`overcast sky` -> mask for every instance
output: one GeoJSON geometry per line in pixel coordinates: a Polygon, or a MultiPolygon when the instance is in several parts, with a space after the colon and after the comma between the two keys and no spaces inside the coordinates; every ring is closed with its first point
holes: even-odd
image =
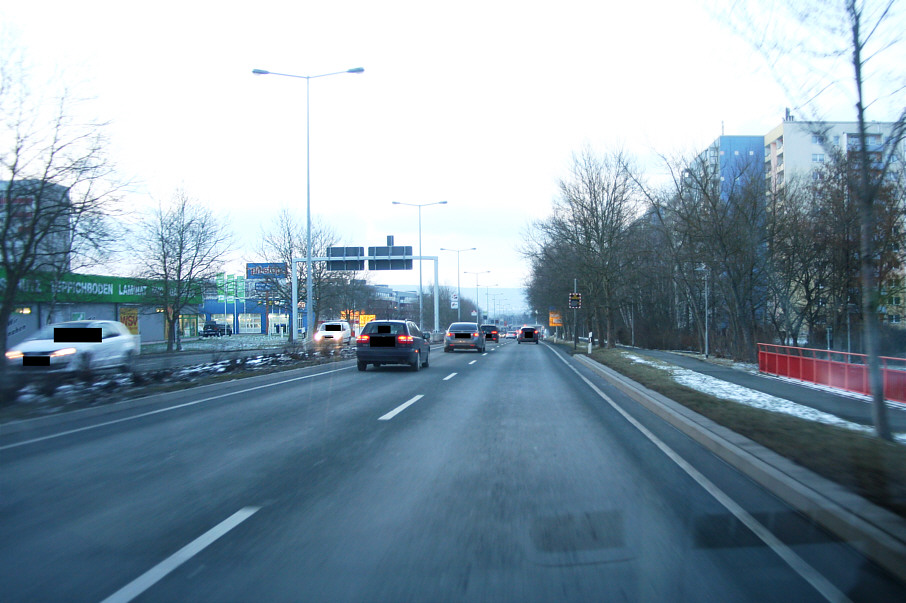
{"type": "MultiPolygon", "coordinates": [[[[364,66],[365,73],[336,75],[311,81],[311,211],[336,229],[347,245],[382,245],[391,233],[398,244],[418,246],[418,210],[390,202],[425,203],[446,200],[449,204],[422,209],[423,254],[441,256],[440,284],[456,285],[456,255],[438,249],[477,247],[478,251],[461,254],[462,271],[492,271],[480,283],[518,288],[527,272],[517,250],[526,223],[546,216],[573,154],[586,145],[598,150],[625,147],[657,178],[656,153],[698,152],[722,133],[762,135],[779,123],[789,102],[761,58],[694,0],[459,2],[412,1],[156,2],[32,1],[3,3],[0,18],[38,70],[54,70],[96,99],[95,112],[112,122],[113,158],[136,185],[131,199],[136,208],[167,197],[179,186],[229,218],[247,249],[237,249],[232,271],[239,272],[260,230],[283,205],[305,213],[305,80],[251,74],[253,68],[308,76],[364,66]]],[[[417,284],[418,272],[373,273],[374,283],[417,284]]],[[[433,279],[433,265],[425,263],[425,286],[433,279]]],[[[474,275],[463,275],[463,285],[474,285],[474,275]]]]}

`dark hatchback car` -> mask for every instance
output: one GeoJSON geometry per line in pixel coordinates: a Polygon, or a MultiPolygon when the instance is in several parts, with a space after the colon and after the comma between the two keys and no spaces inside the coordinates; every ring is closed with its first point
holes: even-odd
{"type": "Polygon", "coordinates": [[[483,333],[486,340],[490,340],[496,343],[499,343],[500,334],[498,329],[496,325],[486,324],[480,326],[480,331],[483,333]]]}
{"type": "Polygon", "coordinates": [[[457,349],[474,349],[484,353],[485,349],[485,339],[484,334],[480,331],[477,323],[473,322],[457,322],[451,324],[445,333],[444,346],[444,352],[451,352],[457,349]]]}
{"type": "Polygon", "coordinates": [[[534,327],[523,327],[518,331],[517,338],[517,343],[521,344],[522,342],[539,344],[540,334],[534,327]]]}
{"type": "Polygon", "coordinates": [[[377,320],[367,323],[357,338],[356,356],[359,371],[365,371],[369,363],[376,367],[386,364],[407,364],[415,371],[429,367],[430,344],[428,340],[414,322],[398,320],[377,320]]]}

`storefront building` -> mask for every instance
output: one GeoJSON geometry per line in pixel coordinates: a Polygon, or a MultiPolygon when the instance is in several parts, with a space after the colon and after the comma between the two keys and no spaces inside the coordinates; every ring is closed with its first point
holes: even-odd
{"type": "Polygon", "coordinates": [[[244,334],[276,334],[285,335],[290,325],[289,306],[285,305],[277,305],[253,298],[232,298],[228,301],[223,301],[217,298],[204,299],[198,328],[200,332],[205,320],[213,320],[231,325],[233,333],[244,334]]]}
{"type": "MultiPolygon", "coordinates": [[[[163,306],[149,302],[153,297],[153,282],[140,279],[72,273],[57,278],[47,275],[39,275],[22,281],[19,286],[20,294],[18,303],[7,325],[7,346],[16,345],[44,325],[74,320],[89,320],[93,319],[116,320],[126,325],[132,333],[140,335],[143,343],[165,341],[167,334],[163,306]]],[[[181,314],[180,323],[181,337],[197,336],[199,329],[201,296],[181,314]]],[[[5,274],[0,270],[0,280],[5,280],[5,274]]]]}

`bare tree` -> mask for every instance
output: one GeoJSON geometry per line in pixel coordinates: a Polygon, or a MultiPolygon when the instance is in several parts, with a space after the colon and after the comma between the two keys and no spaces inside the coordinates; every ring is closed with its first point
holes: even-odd
{"type": "Polygon", "coordinates": [[[855,165],[848,175],[859,212],[862,307],[865,323],[863,335],[869,368],[869,379],[873,401],[873,416],[877,435],[886,440],[892,439],[886,408],[879,356],[879,344],[877,266],[878,257],[873,236],[878,218],[875,207],[879,192],[887,181],[891,165],[902,151],[906,121],[906,110],[901,101],[906,85],[906,62],[903,55],[904,34],[906,27],[901,5],[894,0],[802,0],[778,2],[767,8],[763,2],[735,3],[726,15],[727,22],[756,47],[776,70],[779,80],[790,92],[790,98],[800,99],[799,110],[811,111],[816,116],[821,99],[838,95],[854,105],[858,136],[852,155],[855,165]],[[891,110],[896,116],[888,139],[877,147],[868,143],[869,109],[876,111],[891,110]],[[846,79],[839,75],[850,72],[846,79]]]}
{"type": "MultiPolygon", "coordinates": [[[[339,317],[344,312],[354,310],[357,303],[367,297],[367,276],[359,271],[330,271],[324,262],[317,262],[313,264],[314,319],[316,325],[323,316],[339,317]]],[[[288,208],[282,208],[268,227],[262,228],[257,248],[258,255],[266,261],[286,264],[288,271],[293,258],[303,258],[307,254],[305,225],[288,208]]],[[[328,247],[340,245],[340,236],[319,218],[312,222],[312,257],[326,257],[328,247]]],[[[287,279],[269,279],[269,284],[279,297],[291,300],[291,282],[287,279]]],[[[306,265],[300,261],[297,265],[299,302],[307,304],[306,293],[306,265]]],[[[294,329],[291,329],[291,340],[294,339],[294,329]]]]}
{"type": "Polygon", "coordinates": [[[190,198],[182,191],[177,191],[167,205],[159,204],[140,222],[133,235],[134,251],[145,263],[138,276],[156,281],[149,294],[149,302],[164,306],[167,326],[167,352],[181,349],[179,322],[180,314],[193,304],[193,300],[201,298],[226,259],[232,240],[232,235],[227,229],[226,224],[218,221],[213,211],[190,198]]]}
{"type": "Polygon", "coordinates": [[[633,174],[634,170],[628,157],[620,150],[599,157],[588,148],[574,156],[569,176],[560,182],[560,198],[556,200],[552,219],[538,224],[546,231],[547,239],[570,247],[578,261],[571,267],[576,279],[582,280],[588,301],[586,314],[592,317],[595,332],[604,334],[609,346],[615,345],[614,322],[625,292],[623,286],[627,272],[629,242],[626,237],[628,228],[635,216],[638,192],[637,179],[633,174]]]}
{"type": "MultiPolygon", "coordinates": [[[[87,104],[65,89],[55,94],[37,96],[32,93],[30,77],[21,60],[3,50],[0,63],[0,182],[0,315],[0,349],[7,346],[6,325],[16,306],[21,303],[23,286],[28,281],[51,281],[65,273],[101,262],[118,237],[110,217],[117,212],[119,185],[115,182],[113,166],[106,154],[105,124],[77,118],[87,104]]],[[[0,381],[6,365],[0,364],[0,381]]]]}

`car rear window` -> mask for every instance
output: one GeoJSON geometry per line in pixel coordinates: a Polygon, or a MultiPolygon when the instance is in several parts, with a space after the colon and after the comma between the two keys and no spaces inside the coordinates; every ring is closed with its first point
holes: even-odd
{"type": "Polygon", "coordinates": [[[369,323],[364,330],[362,334],[391,334],[393,335],[406,334],[405,325],[398,323],[369,323]]]}
{"type": "Polygon", "coordinates": [[[477,325],[474,323],[454,323],[450,326],[450,330],[458,330],[462,331],[469,330],[473,331],[477,330],[477,325]]]}
{"type": "Polygon", "coordinates": [[[327,331],[341,331],[343,330],[342,325],[338,324],[325,324],[327,325],[322,325],[322,330],[327,331]]]}

